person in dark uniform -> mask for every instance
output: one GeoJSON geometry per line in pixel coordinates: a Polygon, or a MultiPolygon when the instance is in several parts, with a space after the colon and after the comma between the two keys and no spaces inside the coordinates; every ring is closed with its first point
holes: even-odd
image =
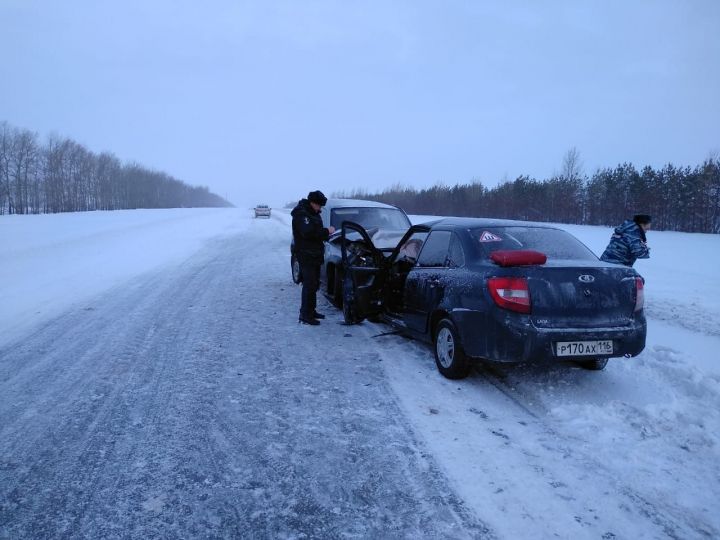
{"type": "Polygon", "coordinates": [[[646,232],[651,229],[651,216],[646,214],[636,214],[632,220],[627,220],[613,231],[614,232],[608,245],[601,257],[603,261],[632,267],[637,259],[645,259],[649,258],[650,249],[647,244],[646,232]]]}
{"type": "Polygon", "coordinates": [[[311,191],[306,199],[301,199],[291,213],[295,253],[300,266],[302,278],[302,292],[299,322],[311,325],[319,325],[319,319],[325,319],[324,315],[317,312],[316,307],[316,294],[319,287],[319,281],[321,265],[324,261],[324,242],[336,229],[331,226],[325,229],[320,215],[321,209],[326,203],[327,199],[321,191],[311,191]]]}

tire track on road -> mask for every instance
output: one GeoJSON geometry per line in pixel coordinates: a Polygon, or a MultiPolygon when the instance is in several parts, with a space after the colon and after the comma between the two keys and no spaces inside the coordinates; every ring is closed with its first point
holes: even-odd
{"type": "MultiPolygon", "coordinates": [[[[425,376],[412,378],[414,386],[423,385],[412,391],[411,395],[426,392],[428,396],[427,407],[431,408],[430,417],[441,415],[443,406],[436,398],[440,393],[458,385],[473,392],[461,392],[468,402],[464,409],[478,415],[478,427],[487,432],[485,448],[497,448],[497,453],[482,456],[477,462],[484,480],[498,476],[494,465],[499,461],[512,463],[510,451],[522,453],[522,471],[542,481],[538,483],[553,487],[551,493],[561,501],[558,505],[575,514],[576,521],[587,529],[586,534],[591,537],[590,530],[598,527],[597,509],[582,500],[589,501],[589,493],[597,491],[599,486],[604,486],[613,504],[629,509],[628,515],[635,514],[652,526],[658,536],[669,538],[710,538],[720,534],[707,520],[700,520],[672,501],[642,493],[609,468],[584,438],[565,431],[550,418],[550,411],[542,405],[542,397],[528,390],[517,377],[510,381],[501,367],[483,366],[464,381],[447,381],[436,372],[432,352],[426,345],[397,336],[383,336],[384,346],[377,347],[383,357],[386,368],[397,362],[398,355],[414,358],[418,363],[411,368],[425,376]],[[584,477],[594,485],[591,490],[576,481],[584,477]],[[481,410],[477,410],[479,398],[481,410]]],[[[417,416],[416,401],[409,399],[403,407],[413,419],[417,432],[433,447],[439,434],[429,430],[428,422],[417,416]]],[[[462,431],[443,430],[443,437],[464,438],[471,424],[461,420],[462,431]]],[[[363,323],[364,332],[368,339],[386,329],[384,325],[363,323]]],[[[462,455],[452,456],[451,450],[439,451],[435,449],[441,465],[445,466],[462,455]]],[[[458,477],[451,467],[446,469],[456,482],[465,481],[468,476],[458,477]]],[[[607,534],[619,534],[617,525],[608,524],[607,534]]],[[[539,365],[536,370],[561,369],[539,365]]],[[[390,367],[391,378],[401,372],[390,367]]],[[[517,472],[507,471],[510,479],[517,472]]],[[[402,362],[406,369],[410,367],[409,362],[402,362]]],[[[489,517],[479,510],[481,517],[489,517]]]]}
{"type": "MultiPolygon", "coordinates": [[[[567,446],[563,448],[546,444],[544,446],[550,452],[562,453],[564,457],[572,459],[579,470],[586,469],[592,470],[595,476],[601,473],[603,480],[617,492],[622,494],[628,501],[634,505],[637,512],[648,519],[661,530],[666,537],[674,539],[684,539],[688,530],[696,534],[698,538],[712,538],[720,535],[720,531],[714,530],[696,522],[682,510],[671,506],[664,501],[651,501],[636,489],[618,479],[616,472],[610,469],[597,457],[582,450],[583,440],[561,432],[547,420],[547,410],[537,414],[522,401],[528,397],[511,386],[494,369],[479,369],[478,373],[489,383],[511,401],[514,406],[530,416],[538,429],[542,431],[550,440],[567,441],[567,446]]],[[[539,398],[532,400],[537,403],[539,398]]]]}
{"type": "Polygon", "coordinates": [[[151,275],[94,300],[94,310],[69,312],[1,353],[0,411],[10,411],[0,444],[0,460],[4,465],[0,507],[0,537],[190,537],[365,536],[487,538],[494,536],[454,494],[432,460],[418,444],[394,402],[372,346],[345,336],[331,321],[318,329],[297,326],[295,312],[300,290],[288,284],[287,229],[280,219],[253,223],[246,234],[213,242],[183,266],[151,275]],[[32,409],[43,409],[44,415],[32,417],[32,409]]]}

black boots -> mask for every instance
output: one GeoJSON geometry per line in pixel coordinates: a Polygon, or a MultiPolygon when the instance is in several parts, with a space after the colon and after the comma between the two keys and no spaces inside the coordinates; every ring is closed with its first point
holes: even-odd
{"type": "Polygon", "coordinates": [[[320,325],[319,319],[325,319],[325,315],[318,312],[314,311],[312,317],[306,317],[300,314],[298,321],[303,324],[312,325],[320,325]]]}
{"type": "Polygon", "coordinates": [[[301,315],[298,320],[298,322],[303,324],[310,325],[318,325],[321,323],[315,318],[307,318],[301,315]]]}

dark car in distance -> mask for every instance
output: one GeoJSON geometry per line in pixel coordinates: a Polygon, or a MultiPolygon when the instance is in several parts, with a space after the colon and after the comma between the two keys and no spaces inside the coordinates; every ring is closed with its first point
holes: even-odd
{"type": "MultiPolygon", "coordinates": [[[[336,276],[335,269],[341,264],[339,244],[334,240],[339,238],[339,232],[344,221],[350,221],[365,227],[374,235],[379,232],[383,235],[389,235],[397,240],[406,232],[411,225],[409,218],[402,209],[388,204],[366,200],[330,198],[320,211],[324,227],[333,226],[337,231],[325,245],[325,261],[321,269],[321,285],[326,294],[335,304],[340,305],[334,298],[336,290],[336,276]]],[[[300,283],[302,279],[300,267],[294,252],[294,242],[291,242],[291,266],[292,278],[295,283],[300,283]]]]}
{"type": "Polygon", "coordinates": [[[608,358],[636,356],[644,349],[647,329],[643,308],[644,279],[633,269],[600,261],[593,252],[568,232],[551,226],[536,223],[474,218],[445,218],[411,227],[394,246],[377,247],[367,230],[357,224],[345,221],[336,241],[341,250],[342,304],[345,321],[352,324],[371,317],[387,322],[407,335],[433,344],[437,367],[447,378],[462,378],[468,374],[473,361],[512,362],[572,360],[589,369],[604,369],[608,358]]]}

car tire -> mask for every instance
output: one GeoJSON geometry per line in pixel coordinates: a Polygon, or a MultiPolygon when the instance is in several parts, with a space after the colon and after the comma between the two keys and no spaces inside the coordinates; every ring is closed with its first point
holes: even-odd
{"type": "Polygon", "coordinates": [[[344,275],[343,280],[342,307],[344,322],[349,325],[356,324],[362,322],[363,318],[358,315],[355,308],[354,291],[351,276],[344,275]]]}
{"type": "Polygon", "coordinates": [[[291,257],[291,269],[292,279],[295,284],[298,284],[302,282],[302,275],[299,262],[294,254],[291,257]]]}
{"type": "Polygon", "coordinates": [[[608,362],[608,358],[600,358],[596,359],[579,361],[576,363],[583,368],[588,370],[597,371],[603,370],[606,366],[608,362]]]}
{"type": "Polygon", "coordinates": [[[471,370],[471,366],[464,352],[460,343],[458,333],[454,324],[450,319],[442,319],[437,325],[434,330],[433,337],[436,364],[439,371],[442,375],[449,379],[461,379],[467,377],[471,370]]]}

